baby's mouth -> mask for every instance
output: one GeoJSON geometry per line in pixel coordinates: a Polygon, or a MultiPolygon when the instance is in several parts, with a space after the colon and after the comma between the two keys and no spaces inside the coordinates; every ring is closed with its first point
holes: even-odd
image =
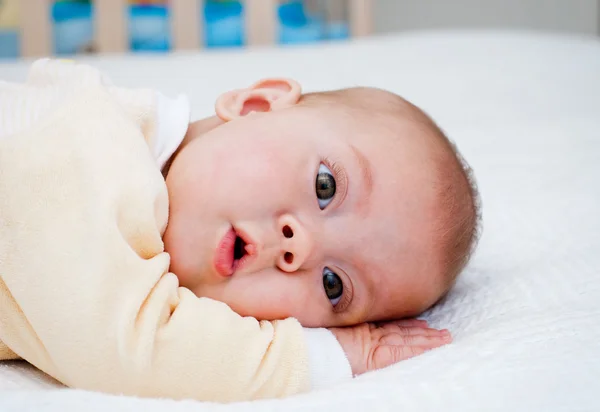
{"type": "Polygon", "coordinates": [[[247,253],[245,249],[246,245],[247,245],[245,241],[239,236],[238,236],[236,232],[236,236],[234,244],[233,253],[233,269],[235,272],[235,268],[239,265],[240,260],[244,258],[245,257],[247,253]]]}
{"type": "Polygon", "coordinates": [[[217,272],[223,276],[231,276],[247,262],[250,257],[254,254],[255,248],[245,235],[239,233],[232,226],[218,244],[215,252],[214,265],[217,272]]]}

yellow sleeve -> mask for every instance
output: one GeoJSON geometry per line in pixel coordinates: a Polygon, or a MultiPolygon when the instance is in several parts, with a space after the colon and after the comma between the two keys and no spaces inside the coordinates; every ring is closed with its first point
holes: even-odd
{"type": "Polygon", "coordinates": [[[1,342],[0,343],[0,360],[14,360],[19,359],[18,355],[17,355],[13,352],[5,345],[1,342]]]}
{"type": "Polygon", "coordinates": [[[149,397],[190,398],[208,401],[237,401],[289,395],[308,390],[309,382],[306,345],[301,326],[293,319],[270,323],[238,316],[223,303],[195,297],[189,290],[179,287],[176,276],[168,272],[169,256],[164,252],[161,238],[168,218],[168,200],[166,187],[136,124],[120,110],[109,93],[103,87],[90,87],[82,90],[49,118],[24,133],[0,140],[0,315],[0,340],[13,352],[68,386],[90,390],[149,397]]]}

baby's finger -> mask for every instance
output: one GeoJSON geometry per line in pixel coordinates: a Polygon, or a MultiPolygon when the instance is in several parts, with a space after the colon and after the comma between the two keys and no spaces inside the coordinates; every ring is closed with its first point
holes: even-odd
{"type": "Polygon", "coordinates": [[[449,331],[445,330],[439,330],[431,328],[423,327],[407,327],[401,326],[394,324],[388,324],[380,328],[389,333],[395,333],[412,336],[412,335],[419,336],[439,336],[449,334],[449,331]]]}
{"type": "Polygon", "coordinates": [[[433,349],[447,344],[452,341],[450,334],[444,334],[437,336],[400,335],[401,334],[392,333],[383,337],[380,342],[385,345],[408,346],[420,347],[426,349],[433,349]]]}
{"type": "Polygon", "coordinates": [[[373,351],[371,363],[370,361],[368,370],[380,369],[401,361],[423,354],[427,350],[423,348],[415,346],[379,346],[373,351]]]}

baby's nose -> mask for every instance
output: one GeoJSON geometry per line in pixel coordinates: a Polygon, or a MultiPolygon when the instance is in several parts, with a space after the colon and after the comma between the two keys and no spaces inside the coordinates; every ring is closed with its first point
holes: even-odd
{"type": "Polygon", "coordinates": [[[281,236],[281,252],[277,259],[277,266],[283,271],[290,273],[295,272],[301,268],[310,257],[313,250],[313,241],[311,235],[306,229],[296,218],[291,215],[284,215],[279,218],[278,225],[281,236]]]}

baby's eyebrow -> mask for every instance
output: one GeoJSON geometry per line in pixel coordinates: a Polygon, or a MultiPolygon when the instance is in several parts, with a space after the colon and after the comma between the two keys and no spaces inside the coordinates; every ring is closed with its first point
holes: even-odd
{"type": "Polygon", "coordinates": [[[357,148],[354,145],[350,144],[350,146],[359,166],[361,172],[362,182],[362,191],[360,194],[359,203],[360,207],[365,209],[365,214],[368,209],[369,204],[373,186],[373,179],[371,171],[371,166],[370,162],[366,156],[357,148]]]}

